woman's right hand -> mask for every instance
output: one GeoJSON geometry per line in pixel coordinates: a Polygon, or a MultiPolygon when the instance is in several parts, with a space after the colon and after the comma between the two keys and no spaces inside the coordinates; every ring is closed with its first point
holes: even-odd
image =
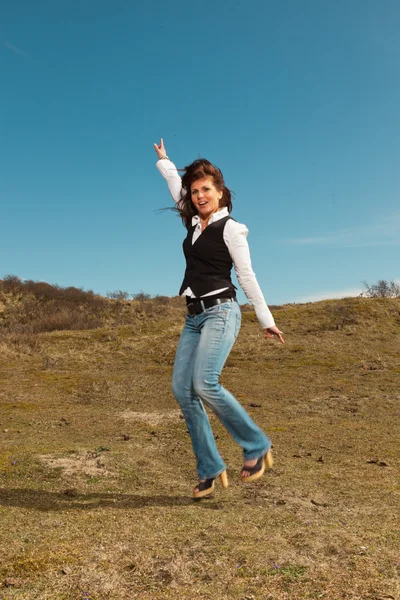
{"type": "Polygon", "coordinates": [[[160,140],[160,144],[159,145],[155,143],[154,144],[154,148],[156,152],[159,159],[162,159],[167,157],[167,153],[164,144],[162,137],[160,140]]]}

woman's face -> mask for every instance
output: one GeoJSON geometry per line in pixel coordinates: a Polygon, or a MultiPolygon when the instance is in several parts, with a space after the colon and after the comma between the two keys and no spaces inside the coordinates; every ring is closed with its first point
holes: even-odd
{"type": "Polygon", "coordinates": [[[218,191],[214,184],[212,177],[205,177],[192,183],[191,188],[191,200],[199,215],[201,220],[208,220],[211,216],[211,215],[219,210],[219,202],[223,195],[222,191],[218,191]]]}

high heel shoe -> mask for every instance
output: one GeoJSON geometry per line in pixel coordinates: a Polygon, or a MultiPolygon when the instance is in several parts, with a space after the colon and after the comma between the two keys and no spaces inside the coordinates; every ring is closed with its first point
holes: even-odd
{"type": "Polygon", "coordinates": [[[249,483],[258,479],[262,477],[266,468],[272,468],[273,464],[273,459],[272,454],[270,449],[266,454],[258,459],[256,463],[253,467],[243,466],[242,471],[250,473],[248,476],[241,475],[242,482],[249,483]]]}
{"type": "MultiPolygon", "coordinates": [[[[200,481],[193,492],[193,499],[200,499],[208,496],[212,494],[214,490],[215,486],[215,478],[211,478],[203,481],[200,481]]],[[[226,470],[225,470],[217,476],[220,481],[220,483],[223,488],[227,488],[229,484],[226,470]]]]}

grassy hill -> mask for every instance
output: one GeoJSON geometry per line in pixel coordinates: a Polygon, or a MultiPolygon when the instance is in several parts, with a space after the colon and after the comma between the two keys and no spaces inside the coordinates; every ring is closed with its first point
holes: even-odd
{"type": "Polygon", "coordinates": [[[265,340],[252,310],[243,311],[243,327],[221,379],[272,438],[276,466],[259,481],[244,487],[239,480],[242,454],[213,415],[211,421],[222,454],[227,463],[230,486],[226,491],[217,486],[214,498],[194,504],[190,491],[197,481],[189,436],[170,389],[171,369],[185,311],[181,298],[128,301],[109,300],[74,288],[63,289],[31,282],[4,281],[0,288],[0,599],[81,600],[174,599],[301,600],[321,598],[331,600],[400,598],[398,571],[400,342],[400,300],[356,298],[274,308],[274,317],[285,335],[286,346],[265,340]]]}

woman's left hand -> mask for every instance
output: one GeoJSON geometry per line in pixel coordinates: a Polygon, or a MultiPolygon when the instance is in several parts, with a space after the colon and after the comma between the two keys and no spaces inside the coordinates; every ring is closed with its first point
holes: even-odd
{"type": "Polygon", "coordinates": [[[265,329],[265,338],[275,338],[275,337],[283,344],[285,343],[283,338],[282,336],[282,332],[276,326],[272,326],[272,327],[265,329]]]}

